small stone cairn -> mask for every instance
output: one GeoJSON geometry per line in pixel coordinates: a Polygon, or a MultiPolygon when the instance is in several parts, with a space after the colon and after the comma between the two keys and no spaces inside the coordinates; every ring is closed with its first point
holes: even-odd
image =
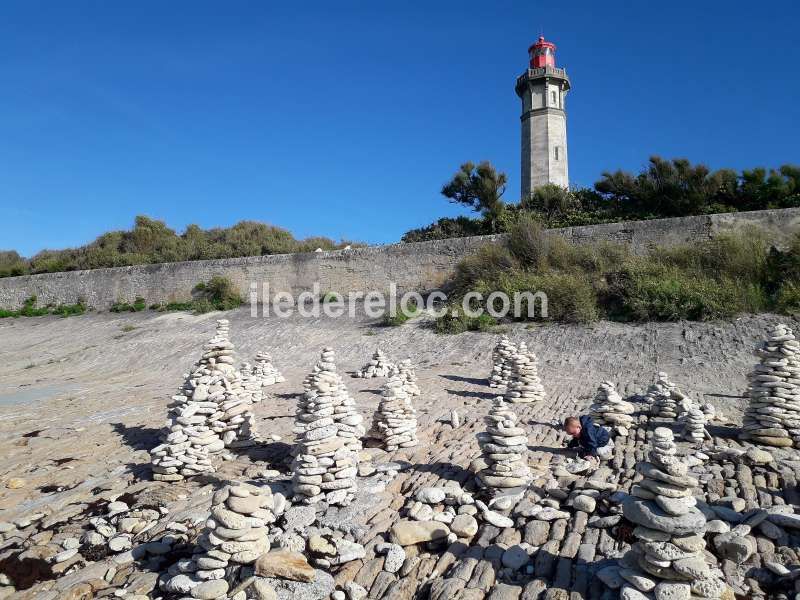
{"type": "Polygon", "coordinates": [[[361,438],[364,433],[363,419],[355,408],[355,404],[336,370],[334,350],[325,347],[313,371],[304,381],[305,392],[298,406],[294,431],[297,437],[297,447],[293,466],[293,487],[296,499],[307,504],[325,501],[329,504],[347,505],[351,502],[355,493],[358,462],[358,453],[361,449],[361,438]]]}
{"type": "Polygon", "coordinates": [[[416,412],[412,404],[412,398],[406,389],[405,381],[400,374],[391,377],[387,382],[384,387],[376,416],[376,432],[386,451],[393,451],[399,448],[407,448],[417,446],[418,442],[416,434],[417,423],[416,412]]]}
{"type": "Polygon", "coordinates": [[[252,366],[248,363],[242,363],[239,372],[245,395],[249,398],[252,403],[257,403],[262,401],[263,397],[262,386],[259,378],[255,376],[252,366]]]}
{"type": "Polygon", "coordinates": [[[684,440],[694,444],[702,444],[707,435],[705,426],[707,421],[706,416],[700,406],[695,403],[689,398],[685,398],[680,402],[681,414],[679,420],[683,427],[682,436],[684,440]]]}
{"type": "Polygon", "coordinates": [[[154,480],[163,481],[179,481],[185,477],[215,471],[210,455],[222,451],[225,445],[213,425],[222,416],[216,396],[225,388],[220,383],[224,376],[211,374],[218,371],[213,366],[217,364],[223,372],[233,374],[228,345],[232,350],[232,345],[219,337],[222,331],[227,336],[227,320],[220,320],[217,324],[217,334],[205,348],[202,357],[185,378],[184,384],[177,394],[172,397],[167,424],[161,438],[162,443],[151,450],[151,463],[154,480]]]}
{"type": "Polygon", "coordinates": [[[389,377],[397,373],[398,369],[396,365],[388,360],[388,358],[379,347],[374,353],[372,358],[368,364],[364,366],[361,370],[355,373],[355,377],[362,378],[389,377]]]}
{"type": "Polygon", "coordinates": [[[530,483],[531,475],[527,460],[528,440],[525,429],[518,426],[518,417],[501,397],[496,397],[486,418],[487,430],[478,436],[483,456],[483,462],[486,466],[477,475],[480,483],[487,488],[503,491],[512,488],[525,487],[530,483]]]}
{"type": "Polygon", "coordinates": [[[229,339],[229,320],[221,319],[217,321],[216,335],[204,347],[205,352],[195,373],[200,376],[199,384],[207,389],[208,399],[217,402],[218,410],[210,419],[211,427],[223,441],[226,447],[248,447],[255,444],[255,424],[250,395],[246,392],[241,375],[234,367],[235,357],[235,348],[229,339]]]}
{"type": "Polygon", "coordinates": [[[493,351],[492,356],[492,371],[488,379],[490,388],[499,388],[507,386],[512,376],[513,370],[513,359],[517,352],[517,347],[504,335],[500,339],[493,351]]]}
{"type": "Polygon", "coordinates": [[[199,599],[218,600],[227,599],[229,590],[237,585],[242,565],[249,565],[270,549],[269,526],[275,519],[272,493],[269,487],[259,487],[237,483],[232,483],[215,492],[212,501],[211,513],[198,540],[199,547],[192,558],[183,559],[171,566],[168,572],[169,578],[164,586],[165,591],[199,599]]]}
{"type": "Polygon", "coordinates": [[[421,393],[417,383],[417,378],[415,370],[410,359],[403,359],[398,365],[398,373],[403,381],[403,387],[406,393],[412,396],[420,396],[421,393]]]}
{"type": "Polygon", "coordinates": [[[651,415],[657,417],[674,419],[678,417],[678,412],[676,386],[669,379],[667,373],[663,372],[659,372],[657,376],[657,381],[649,387],[646,396],[650,404],[651,415]]]}
{"type": "Polygon", "coordinates": [[[800,344],[789,327],[781,323],[769,331],[767,339],[754,351],[760,361],[749,375],[749,403],[743,418],[743,433],[745,438],[757,443],[777,447],[800,447],[800,344]]]}
{"type": "Polygon", "coordinates": [[[537,371],[537,357],[533,352],[529,351],[525,343],[521,342],[517,353],[513,359],[513,372],[511,380],[508,384],[504,398],[506,402],[515,403],[529,403],[544,399],[546,395],[537,371]]]}
{"type": "Polygon", "coordinates": [[[253,374],[260,380],[262,387],[267,387],[276,384],[284,382],[285,378],[272,363],[272,358],[270,354],[266,352],[259,352],[255,357],[255,362],[253,370],[253,374]]]}
{"type": "Polygon", "coordinates": [[[631,493],[623,502],[623,516],[636,525],[633,534],[638,540],[621,560],[619,574],[624,581],[621,598],[653,598],[662,599],[698,597],[712,599],[721,598],[727,587],[718,570],[712,571],[704,557],[706,518],[697,506],[691,490],[698,485],[698,480],[689,475],[687,463],[676,455],[676,447],[671,429],[660,427],[655,429],[647,462],[639,462],[636,468],[644,477],[640,483],[632,487],[631,493]]]}
{"type": "Polygon", "coordinates": [[[599,385],[593,404],[590,409],[590,413],[596,424],[612,427],[619,436],[627,436],[630,428],[633,423],[633,414],[636,408],[629,402],[625,401],[617,391],[613,383],[606,380],[599,385]]]}

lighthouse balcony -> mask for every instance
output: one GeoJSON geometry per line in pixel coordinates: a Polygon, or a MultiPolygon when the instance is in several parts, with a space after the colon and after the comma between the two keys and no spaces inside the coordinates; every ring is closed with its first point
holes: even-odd
{"type": "Polygon", "coordinates": [[[525,73],[524,73],[517,78],[517,84],[520,84],[527,80],[547,77],[551,77],[569,80],[565,69],[556,67],[546,66],[548,67],[534,68],[528,68],[525,73]]]}

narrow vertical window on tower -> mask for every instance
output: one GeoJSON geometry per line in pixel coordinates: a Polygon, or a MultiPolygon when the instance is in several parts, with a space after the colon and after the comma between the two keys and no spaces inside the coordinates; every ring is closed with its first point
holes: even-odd
{"type": "Polygon", "coordinates": [[[558,107],[557,96],[557,95],[555,91],[551,91],[551,104],[556,107],[558,107]]]}
{"type": "Polygon", "coordinates": [[[559,161],[559,148],[560,147],[556,146],[554,148],[554,154],[555,160],[559,161]]]}

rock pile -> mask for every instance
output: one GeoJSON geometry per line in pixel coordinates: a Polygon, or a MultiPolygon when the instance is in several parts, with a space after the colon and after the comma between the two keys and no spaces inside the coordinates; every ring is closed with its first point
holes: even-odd
{"type": "Polygon", "coordinates": [[[176,481],[199,473],[215,471],[209,455],[224,450],[225,444],[219,433],[226,428],[222,418],[227,416],[220,411],[219,400],[224,400],[226,391],[230,387],[227,377],[236,378],[233,366],[233,345],[227,342],[228,320],[219,320],[216,335],[204,348],[204,354],[186,377],[184,384],[177,394],[172,397],[167,424],[161,438],[162,443],[151,450],[151,463],[154,479],[162,481],[176,481]]]}
{"type": "Polygon", "coordinates": [[[526,344],[521,342],[518,351],[513,358],[513,372],[504,397],[507,402],[516,403],[529,403],[544,399],[546,395],[537,371],[537,364],[538,360],[535,354],[527,348],[526,344]]]}
{"type": "Polygon", "coordinates": [[[403,359],[398,366],[398,373],[403,381],[403,385],[405,392],[411,396],[419,396],[421,392],[418,386],[416,372],[412,364],[410,359],[403,359]]]}
{"type": "Polygon", "coordinates": [[[517,348],[514,344],[510,342],[507,336],[503,335],[495,347],[492,353],[492,371],[488,379],[489,386],[493,388],[498,388],[507,386],[512,376],[513,368],[513,358],[517,352],[517,348]]]}
{"type": "Polygon", "coordinates": [[[682,432],[682,436],[684,440],[697,444],[701,444],[707,435],[705,427],[707,421],[704,413],[700,406],[692,402],[690,398],[686,398],[681,401],[681,409],[680,422],[683,427],[682,432]]]}
{"type": "Polygon", "coordinates": [[[250,565],[270,549],[269,525],[275,521],[273,497],[269,487],[258,487],[234,482],[218,490],[213,496],[211,512],[202,535],[198,538],[199,550],[192,558],[180,560],[170,567],[163,589],[167,592],[184,595],[197,599],[214,600],[228,598],[228,591],[238,584],[240,565],[250,565]]]}
{"type": "Polygon", "coordinates": [[[243,385],[241,374],[234,367],[235,357],[234,346],[229,339],[229,321],[221,318],[217,323],[216,335],[204,346],[205,353],[192,375],[196,382],[195,393],[199,389],[204,390],[208,400],[216,402],[218,411],[212,415],[209,420],[212,428],[223,441],[226,447],[247,447],[255,444],[255,424],[251,399],[243,385]]]}
{"type": "Polygon", "coordinates": [[[704,557],[706,518],[697,507],[692,491],[699,481],[689,475],[686,463],[676,455],[676,448],[671,429],[660,427],[654,431],[651,447],[648,454],[649,462],[639,462],[636,469],[644,476],[643,480],[631,488],[631,494],[623,500],[623,517],[636,524],[633,534],[638,540],[621,560],[619,574],[624,581],[621,597],[629,598],[654,597],[659,599],[699,597],[713,599],[721,598],[727,587],[721,577],[721,572],[711,569],[704,557]]]}
{"type": "Polygon", "coordinates": [[[263,398],[262,386],[260,380],[253,372],[252,366],[248,363],[242,363],[239,370],[239,374],[241,381],[244,395],[249,398],[250,402],[255,403],[261,402],[263,398]]]}
{"type": "Polygon", "coordinates": [[[632,416],[635,411],[633,404],[624,400],[616,390],[613,382],[605,381],[600,384],[594,400],[589,412],[596,424],[612,427],[620,436],[626,436],[633,422],[632,416]]]}
{"type": "Polygon", "coordinates": [[[675,419],[678,415],[676,385],[669,381],[668,375],[664,372],[659,372],[657,376],[657,381],[648,388],[646,397],[650,404],[651,415],[658,417],[675,419]]]}
{"type": "Polygon", "coordinates": [[[416,434],[417,423],[416,412],[411,401],[411,396],[406,390],[405,380],[399,375],[395,375],[388,380],[384,387],[376,416],[376,431],[386,451],[393,451],[399,448],[406,448],[418,445],[416,434]]]}
{"type": "Polygon", "coordinates": [[[297,437],[296,455],[293,464],[293,489],[297,499],[308,504],[325,501],[329,504],[348,505],[355,494],[358,457],[364,432],[363,420],[336,370],[334,351],[325,347],[313,371],[304,382],[305,392],[298,405],[294,431],[297,437]]]}
{"type": "Polygon", "coordinates": [[[518,426],[518,417],[504,401],[502,397],[498,397],[493,400],[492,406],[486,418],[487,430],[478,437],[483,456],[484,468],[478,472],[478,479],[484,487],[500,490],[527,486],[530,481],[530,471],[527,461],[528,439],[524,428],[518,426]]]}
{"type": "Polygon", "coordinates": [[[743,418],[743,433],[745,437],[757,443],[779,447],[800,446],[800,344],[789,327],[782,324],[776,326],[768,332],[768,338],[754,351],[760,362],[748,376],[749,382],[748,391],[750,399],[743,418]]]}
{"type": "Polygon", "coordinates": [[[253,370],[253,374],[260,380],[262,387],[265,387],[284,382],[286,380],[272,363],[272,359],[270,354],[265,352],[259,352],[255,357],[255,364],[253,370]]]}
{"type": "Polygon", "coordinates": [[[375,352],[370,362],[359,371],[355,373],[356,377],[364,378],[383,377],[388,377],[397,373],[398,369],[396,365],[388,360],[388,358],[379,347],[375,352]]]}

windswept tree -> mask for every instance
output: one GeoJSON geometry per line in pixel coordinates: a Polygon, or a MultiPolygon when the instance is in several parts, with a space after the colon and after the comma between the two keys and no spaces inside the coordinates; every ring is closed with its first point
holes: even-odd
{"type": "Polygon", "coordinates": [[[507,177],[505,173],[499,172],[487,161],[483,161],[476,165],[470,161],[462,164],[459,170],[448,183],[443,186],[441,193],[452,202],[465,205],[480,213],[491,222],[491,228],[494,233],[497,229],[497,221],[504,208],[504,203],[501,197],[505,191],[507,182],[507,177]]]}

